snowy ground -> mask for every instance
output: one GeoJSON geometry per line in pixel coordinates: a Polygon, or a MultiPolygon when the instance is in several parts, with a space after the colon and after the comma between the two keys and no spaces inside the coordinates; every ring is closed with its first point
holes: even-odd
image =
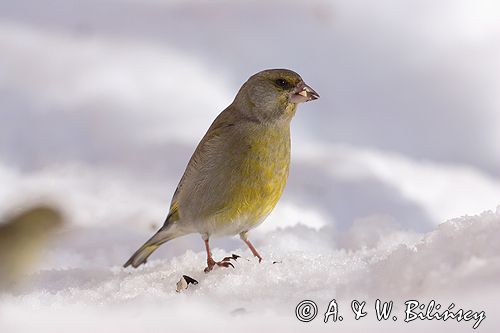
{"type": "Polygon", "coordinates": [[[500,97],[500,7],[496,1],[377,1],[277,1],[75,0],[0,0],[0,218],[42,201],[62,209],[67,223],[20,290],[7,292],[0,297],[0,332],[130,332],[199,331],[201,327],[224,328],[229,323],[239,331],[272,330],[289,331],[314,330],[394,330],[471,331],[472,322],[401,322],[405,299],[430,300],[487,313],[478,330],[493,332],[500,328],[498,317],[500,211],[500,97]],[[197,234],[166,243],[143,269],[123,270],[121,265],[163,221],[175,186],[195,145],[218,112],[229,104],[243,81],[259,69],[284,66],[296,70],[322,95],[320,100],[301,106],[293,123],[292,169],[284,196],[266,222],[249,236],[267,260],[258,264],[237,238],[214,239],[215,255],[242,254],[235,268],[203,274],[204,248],[197,234]],[[379,324],[374,318],[373,301],[394,299],[399,321],[379,324]],[[317,301],[320,312],[312,323],[301,323],[294,317],[295,305],[304,298],[317,301]],[[325,325],[320,318],[330,300],[336,298],[346,320],[325,325]],[[349,310],[351,299],[367,300],[368,317],[354,322],[349,310]],[[178,295],[175,284],[184,273],[200,282],[178,295]]]}
{"type": "MultiPolygon", "coordinates": [[[[111,252],[108,256],[119,260],[108,265],[82,259],[77,247],[59,244],[50,256],[64,260],[68,267],[47,267],[32,275],[20,291],[4,295],[0,302],[0,318],[4,332],[26,332],[34,330],[45,332],[72,331],[129,332],[195,331],[206,325],[209,331],[230,326],[240,331],[266,330],[276,328],[291,331],[304,331],[312,327],[316,330],[331,330],[333,325],[352,330],[374,326],[383,331],[402,328],[415,332],[430,328],[434,331],[470,331],[475,322],[404,322],[404,300],[416,300],[426,304],[433,299],[445,308],[452,303],[465,310],[484,311],[487,317],[479,326],[481,331],[492,332],[500,327],[497,315],[500,267],[500,206],[496,212],[485,212],[479,216],[465,217],[441,224],[434,231],[422,234],[400,230],[395,224],[381,218],[357,221],[346,233],[338,233],[332,228],[324,227],[317,230],[303,226],[286,227],[261,236],[257,243],[266,260],[259,264],[247,250],[237,249],[230,251],[216,250],[214,254],[220,257],[236,252],[242,255],[233,269],[218,269],[208,274],[202,272],[205,262],[205,253],[189,251],[170,260],[156,258],[138,270],[122,269],[118,255],[111,252]],[[320,313],[314,322],[306,324],[295,319],[295,305],[305,299],[316,301],[320,313]],[[377,298],[395,303],[393,313],[399,317],[399,322],[377,323],[372,306],[377,298]],[[343,322],[324,324],[322,317],[332,299],[338,302],[343,322]],[[354,299],[367,302],[368,317],[356,322],[350,310],[350,302],[354,299]],[[191,285],[181,293],[176,293],[175,286],[183,273],[199,281],[198,285],[191,285]]],[[[108,248],[117,249],[115,243],[108,248]]]]}

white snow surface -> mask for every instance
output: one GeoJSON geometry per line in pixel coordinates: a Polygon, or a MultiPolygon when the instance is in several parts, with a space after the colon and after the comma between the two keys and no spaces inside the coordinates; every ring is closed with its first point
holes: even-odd
{"type": "MultiPolygon", "coordinates": [[[[100,260],[107,256],[103,263],[81,259],[78,242],[50,252],[48,256],[63,258],[69,267],[46,266],[29,276],[22,289],[2,295],[0,302],[0,317],[3,332],[89,332],[131,332],[198,331],[204,327],[209,331],[230,327],[236,331],[272,330],[305,331],[309,329],[328,331],[338,326],[349,331],[369,327],[374,331],[402,329],[416,331],[430,328],[434,331],[470,331],[474,322],[417,322],[403,323],[403,301],[415,299],[427,303],[432,299],[446,307],[453,302],[459,308],[485,311],[486,319],[480,324],[481,331],[492,332],[499,327],[497,312],[500,268],[500,206],[496,212],[487,211],[477,216],[467,216],[445,222],[432,231],[424,234],[401,230],[397,225],[380,217],[357,221],[348,231],[340,233],[326,227],[317,230],[301,225],[280,229],[267,233],[256,242],[265,260],[259,264],[244,247],[229,251],[216,249],[213,254],[218,258],[235,253],[242,255],[235,263],[235,268],[218,268],[206,275],[202,270],[206,260],[204,252],[190,250],[169,260],[156,255],[147,265],[135,270],[121,268],[120,256],[110,235],[102,236],[100,260]],[[395,312],[402,317],[398,322],[383,323],[375,321],[372,304],[376,298],[395,301],[395,312]],[[295,306],[303,299],[315,300],[319,308],[319,316],[309,324],[299,322],[294,316],[295,306]],[[345,321],[324,324],[322,317],[331,299],[336,299],[345,321]],[[367,302],[368,317],[356,322],[350,314],[350,302],[354,299],[367,302]],[[181,293],[175,292],[175,284],[184,273],[199,281],[199,285],[191,285],[181,293]]],[[[96,243],[87,243],[90,252],[95,251],[96,243]]]]}
{"type": "Polygon", "coordinates": [[[37,203],[48,203],[63,211],[67,223],[19,289],[0,294],[0,332],[208,332],[229,329],[241,332],[278,331],[472,331],[472,322],[403,321],[404,301],[413,298],[427,304],[432,298],[443,306],[485,311],[487,317],[476,331],[499,332],[500,208],[500,191],[500,6],[496,0],[391,1],[270,1],[86,0],[0,0],[0,219],[37,203]],[[229,104],[243,81],[256,71],[276,67],[293,68],[322,95],[320,100],[300,106],[292,125],[292,165],[286,191],[272,215],[249,236],[266,260],[259,264],[238,238],[213,239],[212,244],[217,259],[233,253],[242,255],[234,267],[204,274],[205,256],[200,235],[190,235],[165,244],[151,258],[147,265],[136,270],[120,268],[124,262],[164,221],[173,191],[195,146],[217,114],[229,104]],[[398,321],[377,322],[373,312],[375,299],[394,300],[398,321]],[[308,324],[297,321],[294,307],[303,299],[315,300],[320,310],[316,319],[308,324]],[[322,317],[330,300],[337,299],[344,322],[323,324],[322,317]],[[355,321],[349,307],[352,300],[367,300],[368,317],[355,321]],[[180,294],[175,292],[176,283],[184,273],[200,281],[180,294]]]}

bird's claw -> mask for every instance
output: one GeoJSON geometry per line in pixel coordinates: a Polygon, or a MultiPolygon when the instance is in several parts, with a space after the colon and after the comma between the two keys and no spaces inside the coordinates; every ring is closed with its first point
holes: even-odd
{"type": "Polygon", "coordinates": [[[235,260],[235,262],[238,258],[242,257],[241,256],[234,254],[231,255],[231,256],[223,258],[221,261],[224,262],[224,261],[235,260]]]}
{"type": "Polygon", "coordinates": [[[226,267],[226,268],[230,266],[233,268],[234,268],[234,265],[231,263],[227,261],[222,261],[215,263],[218,265],[216,266],[222,267],[226,267]]]}
{"type": "Polygon", "coordinates": [[[224,268],[230,267],[234,268],[234,265],[229,261],[232,260],[235,260],[241,257],[240,256],[235,254],[231,254],[233,255],[223,258],[221,261],[217,262],[213,261],[213,259],[207,261],[207,266],[204,270],[205,274],[211,271],[215,265],[219,266],[220,267],[226,267],[224,268]]]}

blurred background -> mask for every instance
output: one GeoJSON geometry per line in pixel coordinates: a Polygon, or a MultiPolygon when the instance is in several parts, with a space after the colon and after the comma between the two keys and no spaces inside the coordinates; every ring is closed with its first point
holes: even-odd
{"type": "MultiPolygon", "coordinates": [[[[35,203],[52,203],[63,211],[68,221],[53,253],[43,263],[42,268],[58,268],[120,265],[164,221],[174,189],[193,150],[217,114],[230,104],[241,84],[252,74],[266,68],[287,68],[297,71],[321,96],[320,100],[300,106],[292,125],[292,165],[288,186],[277,208],[253,236],[258,245],[265,235],[279,228],[306,227],[313,230],[330,230],[332,234],[349,231],[356,224],[368,225],[375,218],[411,232],[425,233],[449,219],[493,209],[500,204],[500,6],[496,0],[306,1],[54,0],[0,0],[0,216],[15,213],[35,203]]],[[[165,246],[155,258],[170,258],[191,249],[202,252],[203,244],[195,234],[165,246]]],[[[238,239],[214,240],[215,246],[229,251],[242,246],[238,239]]],[[[334,241],[332,247],[351,246],[334,241]]]]}

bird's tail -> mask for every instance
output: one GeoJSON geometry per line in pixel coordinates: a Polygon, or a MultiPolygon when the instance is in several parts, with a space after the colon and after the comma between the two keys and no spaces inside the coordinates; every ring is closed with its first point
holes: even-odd
{"type": "Polygon", "coordinates": [[[125,263],[123,267],[127,267],[131,265],[132,267],[136,268],[142,264],[146,263],[149,256],[164,243],[177,237],[182,236],[176,231],[174,226],[171,225],[167,227],[163,227],[152,237],[133,254],[129,260],[125,263]]]}

